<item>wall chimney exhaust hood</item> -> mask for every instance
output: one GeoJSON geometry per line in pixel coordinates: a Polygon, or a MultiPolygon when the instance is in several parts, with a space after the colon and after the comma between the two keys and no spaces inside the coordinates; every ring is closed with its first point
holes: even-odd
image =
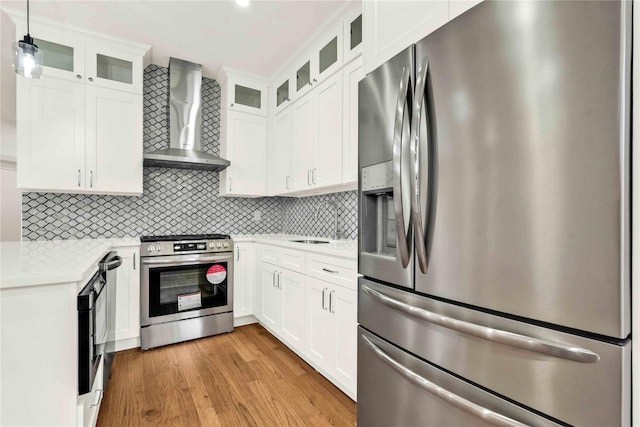
{"type": "Polygon", "coordinates": [[[170,148],[144,153],[144,165],[152,167],[163,167],[220,171],[230,165],[229,161],[212,155],[201,150],[201,94],[202,76],[201,65],[170,57],[169,66],[169,81],[170,133],[170,148]]]}

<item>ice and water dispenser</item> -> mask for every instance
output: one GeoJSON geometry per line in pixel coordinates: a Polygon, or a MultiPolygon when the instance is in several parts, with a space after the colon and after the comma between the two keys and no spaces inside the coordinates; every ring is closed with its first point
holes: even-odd
{"type": "Polygon", "coordinates": [[[362,168],[361,173],[362,222],[361,226],[366,230],[362,235],[361,250],[365,252],[391,256],[396,256],[396,249],[397,235],[393,193],[393,182],[392,160],[362,168]]]}

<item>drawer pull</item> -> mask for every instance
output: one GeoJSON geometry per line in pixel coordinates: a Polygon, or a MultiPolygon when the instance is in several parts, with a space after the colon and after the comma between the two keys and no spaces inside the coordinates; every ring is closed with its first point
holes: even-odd
{"type": "Polygon", "coordinates": [[[582,363],[595,363],[599,361],[599,355],[589,350],[566,344],[541,339],[483,326],[434,313],[424,309],[412,306],[392,298],[365,285],[362,285],[362,290],[381,303],[418,319],[453,330],[494,342],[525,350],[582,363]]]}
{"type": "Polygon", "coordinates": [[[340,272],[337,270],[333,270],[326,268],[323,267],[322,270],[329,273],[333,274],[337,274],[340,272]]]}
{"type": "Polygon", "coordinates": [[[377,346],[362,334],[363,341],[372,352],[376,356],[413,384],[454,406],[477,417],[497,426],[512,427],[526,427],[527,425],[472,402],[426,379],[400,363],[394,359],[377,346]]]}

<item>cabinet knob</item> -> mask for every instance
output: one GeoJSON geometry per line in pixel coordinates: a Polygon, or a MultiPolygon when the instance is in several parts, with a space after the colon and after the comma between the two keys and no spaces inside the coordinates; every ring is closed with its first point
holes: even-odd
{"type": "Polygon", "coordinates": [[[317,83],[317,79],[314,78],[313,81],[315,83],[317,83]]]}
{"type": "Polygon", "coordinates": [[[76,76],[77,79],[81,79],[83,77],[79,74],[77,75],[76,76]]]}
{"type": "Polygon", "coordinates": [[[87,79],[91,82],[94,80],[92,79],[94,78],[90,77],[87,79]]]}
{"type": "Polygon", "coordinates": [[[231,103],[230,106],[233,107],[234,105],[234,103],[231,103]]]}

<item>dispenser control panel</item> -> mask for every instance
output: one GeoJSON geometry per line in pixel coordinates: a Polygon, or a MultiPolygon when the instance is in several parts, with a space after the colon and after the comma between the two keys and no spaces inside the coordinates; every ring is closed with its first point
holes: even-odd
{"type": "Polygon", "coordinates": [[[362,168],[361,174],[362,192],[376,192],[391,191],[393,184],[393,180],[392,161],[389,161],[362,168]]]}

